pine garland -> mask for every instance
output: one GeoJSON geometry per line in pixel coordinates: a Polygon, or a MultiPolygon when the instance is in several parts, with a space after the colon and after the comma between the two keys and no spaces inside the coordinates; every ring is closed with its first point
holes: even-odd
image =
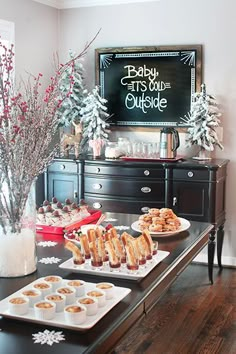
{"type": "Polygon", "coordinates": [[[186,142],[186,146],[188,147],[193,145],[197,145],[204,149],[208,151],[213,151],[216,144],[222,150],[223,146],[219,140],[215,128],[220,125],[220,119],[218,118],[222,115],[219,109],[215,97],[211,96],[206,93],[206,84],[201,84],[201,93],[195,93],[193,96],[194,100],[188,122],[191,126],[187,131],[186,142]]]}

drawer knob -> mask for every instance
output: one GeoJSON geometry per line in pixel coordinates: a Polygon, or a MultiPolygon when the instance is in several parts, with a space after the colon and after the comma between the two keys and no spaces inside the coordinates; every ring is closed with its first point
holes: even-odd
{"type": "Polygon", "coordinates": [[[93,189],[98,190],[102,188],[102,185],[97,183],[92,185],[93,189]]]}
{"type": "Polygon", "coordinates": [[[177,197],[173,197],[173,206],[176,206],[177,204],[177,197]]]}
{"type": "Polygon", "coordinates": [[[150,171],[149,170],[145,170],[144,173],[145,177],[146,176],[150,175],[150,171]]]}
{"type": "Polygon", "coordinates": [[[151,192],[151,188],[149,187],[142,187],[141,190],[143,193],[150,193],[151,192]]]}
{"type": "Polygon", "coordinates": [[[141,210],[143,213],[148,213],[148,212],[150,208],[146,206],[147,207],[142,207],[141,210]]]}
{"type": "Polygon", "coordinates": [[[61,164],[60,166],[60,170],[65,170],[65,165],[61,164]]]}
{"type": "Polygon", "coordinates": [[[194,175],[195,174],[191,171],[188,172],[188,177],[192,178],[194,175]]]}
{"type": "Polygon", "coordinates": [[[102,206],[99,202],[95,202],[94,204],[93,202],[93,207],[94,209],[98,209],[102,208],[102,206]]]}
{"type": "Polygon", "coordinates": [[[97,168],[96,171],[98,173],[102,170],[99,168],[97,168]]]}

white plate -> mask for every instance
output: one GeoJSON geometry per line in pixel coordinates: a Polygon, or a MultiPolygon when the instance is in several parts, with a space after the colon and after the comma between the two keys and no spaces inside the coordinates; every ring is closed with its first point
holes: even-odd
{"type": "MultiPolygon", "coordinates": [[[[49,320],[40,320],[35,317],[33,308],[31,308],[27,314],[23,315],[16,315],[9,313],[8,306],[8,299],[17,296],[21,295],[22,291],[27,289],[31,289],[33,284],[41,281],[45,278],[40,278],[29,284],[23,288],[4,299],[0,303],[0,314],[1,316],[20,320],[24,321],[37,323],[59,327],[72,329],[80,331],[84,331],[89,329],[93,327],[97,322],[117,304],[128,295],[131,291],[131,289],[122,287],[115,286],[115,296],[111,299],[106,301],[106,305],[98,308],[97,314],[92,316],[88,316],[85,322],[81,324],[77,325],[68,323],[65,320],[64,313],[62,312],[57,313],[53,319],[49,320]]],[[[85,292],[89,291],[95,288],[96,283],[85,282],[85,292]]],[[[64,279],[65,284],[68,279],[64,279]]],[[[80,298],[78,297],[76,300],[80,298]]]]}
{"type": "MultiPolygon", "coordinates": [[[[150,230],[150,234],[155,236],[155,235],[159,237],[170,236],[177,234],[188,229],[190,226],[191,225],[189,221],[183,218],[179,217],[177,218],[180,220],[181,224],[180,228],[178,230],[170,232],[169,231],[163,232],[151,232],[150,230]]],[[[139,227],[139,221],[134,221],[136,222],[132,223],[131,227],[134,231],[141,232],[142,232],[139,227]]]]}
{"type": "Polygon", "coordinates": [[[78,273],[89,274],[112,277],[126,279],[131,279],[136,280],[140,279],[144,277],[158,264],[165,258],[169,255],[169,253],[171,252],[158,250],[157,254],[153,256],[153,258],[151,262],[150,261],[146,263],[146,267],[144,268],[140,267],[140,269],[136,272],[132,274],[128,273],[128,271],[124,264],[119,271],[115,271],[111,272],[109,268],[109,266],[104,266],[104,268],[100,270],[93,270],[88,262],[85,264],[84,268],[80,268],[73,263],[73,257],[69,259],[63,263],[59,265],[59,268],[65,269],[74,272],[78,273]]]}

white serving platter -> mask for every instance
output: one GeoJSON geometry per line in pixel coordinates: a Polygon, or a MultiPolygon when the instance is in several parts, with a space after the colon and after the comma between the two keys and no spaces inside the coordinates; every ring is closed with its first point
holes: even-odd
{"type": "MultiPolygon", "coordinates": [[[[43,324],[53,326],[81,331],[85,331],[91,328],[100,320],[116,305],[126,297],[132,290],[128,288],[115,286],[114,291],[115,295],[112,299],[106,300],[106,305],[98,308],[97,314],[92,316],[87,316],[86,320],[84,323],[76,325],[75,324],[67,323],[65,320],[64,313],[62,312],[57,313],[53,319],[49,320],[40,320],[35,317],[33,308],[30,308],[28,313],[23,315],[19,315],[11,314],[8,309],[8,300],[13,297],[21,295],[22,291],[28,289],[32,289],[33,284],[43,281],[44,278],[39,278],[11,295],[0,301],[0,315],[4,317],[23,321],[43,324]]],[[[96,283],[85,282],[85,293],[95,288],[96,283]]],[[[64,287],[68,279],[64,279],[64,287]]],[[[80,298],[77,296],[76,300],[80,298]]]]}
{"type": "Polygon", "coordinates": [[[92,269],[90,263],[85,263],[84,268],[80,268],[80,266],[74,265],[73,261],[73,257],[69,259],[63,263],[59,265],[59,268],[72,271],[72,272],[84,274],[90,274],[101,276],[120,278],[125,279],[129,279],[138,280],[143,278],[165,258],[169,255],[170,252],[158,250],[157,254],[153,256],[152,260],[146,263],[145,267],[140,267],[137,272],[133,273],[129,273],[127,268],[125,264],[121,267],[119,271],[110,271],[109,265],[105,266],[101,269],[95,270],[97,269],[92,269]]]}
{"type": "MultiPolygon", "coordinates": [[[[190,226],[191,225],[189,221],[183,218],[179,217],[178,219],[179,219],[181,224],[179,229],[175,231],[169,232],[170,231],[162,232],[155,232],[149,231],[152,236],[163,237],[167,236],[171,236],[179,233],[188,229],[190,226]]],[[[139,227],[139,222],[138,220],[134,222],[133,222],[131,226],[131,228],[135,231],[142,233],[142,232],[139,227]]]]}

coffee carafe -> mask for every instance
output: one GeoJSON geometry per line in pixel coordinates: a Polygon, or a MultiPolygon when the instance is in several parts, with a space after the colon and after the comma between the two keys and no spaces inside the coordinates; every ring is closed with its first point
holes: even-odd
{"type": "Polygon", "coordinates": [[[180,144],[179,139],[179,134],[177,130],[171,127],[165,127],[161,130],[160,135],[160,158],[165,159],[171,159],[176,158],[177,148],[178,148],[180,144]]]}

